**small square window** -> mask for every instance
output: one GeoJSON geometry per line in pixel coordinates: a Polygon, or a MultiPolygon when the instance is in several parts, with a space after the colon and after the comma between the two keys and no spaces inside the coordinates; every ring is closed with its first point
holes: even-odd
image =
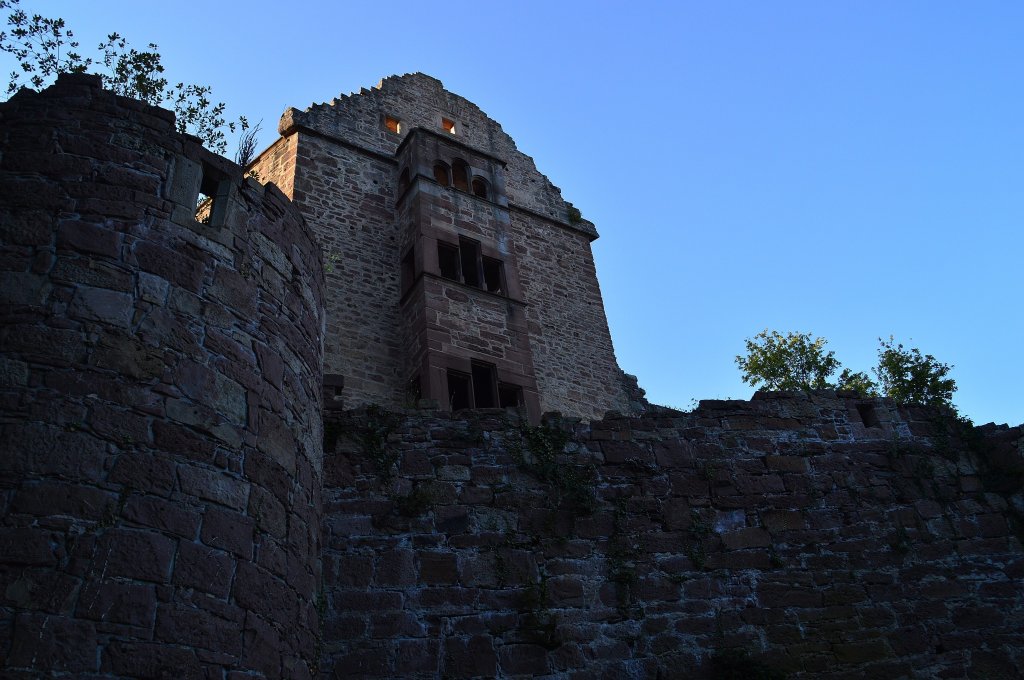
{"type": "Polygon", "coordinates": [[[455,122],[451,120],[446,118],[442,118],[442,128],[447,132],[454,135],[456,132],[455,122]]]}
{"type": "Polygon", "coordinates": [[[401,124],[399,120],[395,118],[390,116],[385,116],[385,127],[390,131],[394,133],[401,133],[401,124]]]}

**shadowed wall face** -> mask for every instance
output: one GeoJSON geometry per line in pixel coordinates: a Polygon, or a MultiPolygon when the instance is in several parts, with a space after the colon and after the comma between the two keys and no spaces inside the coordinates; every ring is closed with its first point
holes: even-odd
{"type": "Polygon", "coordinates": [[[716,677],[757,677],[755,661],[798,678],[1015,677],[1024,660],[1024,572],[1021,428],[962,429],[956,421],[927,409],[898,409],[891,401],[846,399],[828,394],[773,394],[750,401],[704,402],[691,414],[664,410],[643,416],[533,428],[497,413],[384,417],[379,413],[353,413],[329,427],[342,433],[325,464],[324,579],[329,608],[325,623],[325,669],[377,677],[450,677],[497,676],[709,678],[712,656],[743,674],[716,677]],[[387,432],[387,446],[367,448],[365,432],[387,432]]]}
{"type": "Polygon", "coordinates": [[[323,299],[319,250],[298,214],[277,188],[243,180],[241,169],[174,131],[173,114],[101,91],[98,76],[65,76],[43,93],[23,92],[0,106],[0,219],[4,235],[0,271],[0,444],[0,652],[4,677],[31,677],[58,672],[91,677],[205,677],[235,670],[275,677],[308,677],[315,663],[322,453],[320,407],[323,299]]]}

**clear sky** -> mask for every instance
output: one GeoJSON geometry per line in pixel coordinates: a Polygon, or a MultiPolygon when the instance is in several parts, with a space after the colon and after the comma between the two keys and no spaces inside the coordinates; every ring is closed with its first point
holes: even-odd
{"type": "Polygon", "coordinates": [[[1024,201],[1024,3],[1018,2],[604,2],[408,3],[404,2],[52,1],[22,0],[25,9],[64,18],[89,49],[110,31],[119,31],[139,47],[157,42],[171,79],[210,84],[232,112],[265,121],[260,149],[272,141],[280,113],[374,85],[384,76],[422,70],[494,117],[602,234],[593,248],[618,359],[656,402],[686,408],[694,399],[750,397],[733,362],[745,339],[765,328],[803,331],[826,337],[844,366],[866,371],[875,364],[878,336],[890,336],[954,365],[955,403],[976,422],[1024,422],[1024,201]]]}

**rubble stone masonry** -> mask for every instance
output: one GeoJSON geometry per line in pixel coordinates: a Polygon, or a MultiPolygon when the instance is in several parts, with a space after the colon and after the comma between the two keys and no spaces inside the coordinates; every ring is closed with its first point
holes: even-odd
{"type": "Polygon", "coordinates": [[[862,400],[820,393],[760,395],[752,401],[703,402],[692,414],[663,410],[636,418],[609,418],[588,424],[554,419],[537,429],[501,411],[469,413],[453,420],[447,414],[356,412],[328,425],[324,502],[324,577],[328,606],[324,629],[324,668],[329,677],[456,677],[661,678],[764,677],[767,669],[796,678],[1017,678],[1024,663],[1024,493],[1024,454],[1021,428],[964,428],[947,414],[898,407],[888,400],[862,400]]]}
{"type": "Polygon", "coordinates": [[[203,149],[197,139],[175,134],[173,114],[102,90],[97,76],[64,76],[42,93],[24,91],[0,106],[0,316],[0,676],[7,678],[67,677],[112,678],[309,678],[315,668],[319,622],[315,600],[320,579],[321,414],[323,287],[319,250],[301,217],[277,188],[242,179],[242,169],[203,149]],[[197,196],[201,190],[214,200],[201,206],[197,221],[197,196]]]}
{"type": "Polygon", "coordinates": [[[1017,679],[1024,664],[1024,438],[1020,427],[969,427],[946,412],[833,393],[759,394],[751,401],[708,401],[689,414],[643,404],[644,416],[598,415],[606,409],[639,410],[639,389],[625,385],[612,353],[589,246],[594,226],[572,220],[558,191],[480,110],[419,74],[395,79],[333,105],[285,114],[282,137],[256,163],[263,185],[174,128],[173,114],[102,91],[95,76],[64,76],[43,92],[22,91],[0,107],[0,677],[283,679],[365,677],[719,678],[724,677],[1017,679]],[[493,361],[497,377],[527,392],[518,408],[458,411],[403,407],[399,396],[422,358],[427,371],[442,372],[474,359],[493,361]],[[440,275],[438,242],[455,229],[479,243],[479,257],[503,258],[507,276],[500,293],[440,275]],[[461,153],[492,182],[489,196],[453,192],[423,170],[429,154],[461,153]],[[404,290],[400,259],[413,243],[421,248],[405,271],[416,275],[404,290]],[[384,114],[422,131],[391,132],[384,114]],[[455,122],[453,140],[425,129],[455,122]],[[399,192],[398,166],[415,170],[399,192]],[[345,402],[381,402],[350,410],[337,409],[345,402]],[[564,409],[541,419],[538,407],[564,409]]]}
{"type": "MultiPolygon", "coordinates": [[[[517,276],[520,308],[493,326],[474,313],[477,307],[448,305],[453,318],[427,318],[435,337],[451,331],[450,342],[438,341],[437,353],[499,364],[505,354],[488,352],[488,344],[511,348],[515,355],[506,361],[519,366],[518,383],[534,400],[531,417],[549,409],[587,418],[601,418],[608,409],[627,413],[634,408],[615,359],[589,243],[598,237],[594,225],[572,212],[559,191],[516,146],[510,136],[474,104],[444,89],[437,79],[419,73],[386,78],[376,87],[303,110],[289,109],[278,126],[282,136],[253,165],[262,179],[275,182],[293,199],[317,234],[328,262],[326,371],[344,376],[344,405],[375,403],[394,408],[408,403],[408,385],[422,368],[415,352],[435,351],[416,339],[422,333],[406,327],[410,319],[422,319],[424,310],[400,311],[400,261],[403,255],[399,173],[405,167],[417,193],[433,199],[433,211],[417,228],[448,230],[449,237],[470,236],[504,249],[506,275],[517,276]],[[491,201],[436,184],[431,169],[434,158],[420,157],[412,164],[402,157],[402,145],[414,134],[436,136],[419,151],[452,149],[490,181],[491,201]],[[387,128],[389,118],[399,131],[387,128]]],[[[443,382],[436,374],[423,380],[426,395],[448,405],[443,382]]]]}

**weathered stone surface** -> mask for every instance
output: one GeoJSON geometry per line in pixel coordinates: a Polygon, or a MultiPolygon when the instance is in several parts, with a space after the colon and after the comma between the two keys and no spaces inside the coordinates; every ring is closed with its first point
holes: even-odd
{"type": "Polygon", "coordinates": [[[96,76],[64,76],[40,94],[26,91],[0,105],[0,225],[6,250],[0,268],[0,292],[10,314],[0,329],[0,478],[0,677],[197,678],[248,676],[304,678],[315,659],[317,619],[314,602],[319,575],[319,540],[308,535],[320,524],[320,382],[323,274],[319,247],[299,214],[276,189],[243,179],[243,170],[174,132],[172,114],[101,90],[96,76]],[[272,584],[241,600],[263,614],[257,650],[242,650],[247,612],[231,600],[237,560],[255,562],[254,537],[283,544],[272,584]],[[249,470],[244,463],[261,436],[256,410],[278,420],[273,442],[293,459],[290,467],[249,470]],[[213,223],[201,225],[195,218],[195,199],[204,174],[223,180],[213,223]],[[272,380],[257,369],[255,345],[284,360],[272,380]],[[282,266],[289,281],[269,281],[253,272],[282,266]],[[273,265],[260,259],[266,243],[274,244],[273,265]]]}

